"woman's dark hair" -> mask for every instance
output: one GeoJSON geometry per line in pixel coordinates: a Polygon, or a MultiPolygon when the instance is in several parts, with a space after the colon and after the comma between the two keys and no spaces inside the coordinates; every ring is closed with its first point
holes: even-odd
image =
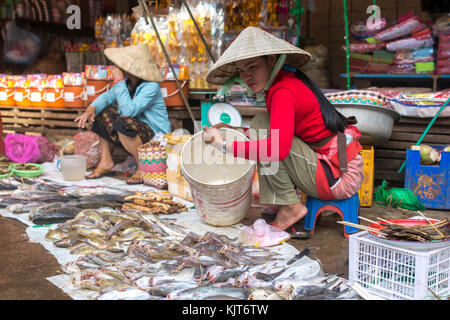
{"type": "Polygon", "coordinates": [[[134,94],[135,94],[137,88],[143,81],[142,79],[138,78],[140,80],[133,86],[130,80],[128,78],[126,83],[127,85],[127,87],[130,93],[131,98],[134,98],[134,94]]]}
{"type": "MultiPolygon", "coordinates": [[[[351,117],[347,118],[340,113],[336,109],[329,101],[325,96],[322,91],[318,88],[310,78],[299,69],[293,69],[297,78],[301,80],[315,95],[320,105],[322,115],[325,125],[327,129],[334,133],[341,132],[345,131],[346,126],[354,124],[357,122],[355,117],[351,117]]],[[[269,55],[262,56],[268,61],[269,55]]],[[[275,55],[277,60],[280,55],[275,55]]]]}
{"type": "Polygon", "coordinates": [[[356,119],[353,117],[347,118],[340,113],[329,101],[325,96],[323,92],[314,84],[308,76],[304,74],[301,70],[297,69],[295,74],[315,95],[320,105],[322,115],[326,128],[335,133],[340,132],[344,132],[347,125],[354,124],[356,123],[356,119]]]}

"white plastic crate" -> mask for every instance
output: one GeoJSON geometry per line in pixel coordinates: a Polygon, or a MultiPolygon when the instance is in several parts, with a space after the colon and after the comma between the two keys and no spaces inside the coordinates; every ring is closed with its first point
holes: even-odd
{"type": "Polygon", "coordinates": [[[385,298],[395,300],[412,300],[435,299],[430,290],[445,300],[450,293],[450,246],[428,251],[414,251],[387,245],[380,242],[366,231],[349,235],[349,281],[357,283],[370,292],[385,298]]]}

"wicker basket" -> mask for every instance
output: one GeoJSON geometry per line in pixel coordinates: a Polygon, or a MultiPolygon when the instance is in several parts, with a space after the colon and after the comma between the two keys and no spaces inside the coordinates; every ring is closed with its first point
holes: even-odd
{"type": "Polygon", "coordinates": [[[166,171],[167,167],[166,160],[167,162],[167,155],[166,148],[161,146],[159,142],[149,142],[142,145],[138,148],[138,154],[139,158],[140,168],[145,174],[143,178],[143,183],[150,186],[154,187],[158,189],[162,189],[167,187],[166,171]]]}

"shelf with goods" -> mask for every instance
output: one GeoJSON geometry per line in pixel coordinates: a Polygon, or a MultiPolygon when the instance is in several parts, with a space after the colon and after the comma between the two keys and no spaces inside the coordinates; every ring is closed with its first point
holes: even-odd
{"type": "Polygon", "coordinates": [[[372,86],[376,86],[379,84],[387,85],[387,82],[391,83],[395,83],[400,86],[404,86],[406,80],[409,83],[415,82],[418,84],[423,84],[427,86],[427,87],[431,85],[432,90],[436,91],[449,88],[450,78],[450,74],[381,74],[359,73],[352,73],[348,74],[344,73],[339,75],[344,78],[350,77],[350,79],[358,79],[370,81],[372,86]]]}
{"type": "MultiPolygon", "coordinates": [[[[388,9],[381,9],[381,17],[370,26],[370,16],[367,21],[363,21],[362,13],[352,12],[352,19],[356,13],[361,20],[353,22],[350,29],[348,0],[343,0],[345,26],[345,43],[343,47],[346,52],[345,58],[346,62],[346,72],[338,75],[347,79],[347,89],[352,88],[352,80],[357,79],[374,80],[386,80],[394,82],[397,78],[403,80],[405,86],[410,82],[418,83],[422,80],[432,85],[434,91],[448,88],[450,57],[450,29],[448,25],[448,12],[439,14],[421,11],[420,6],[407,9],[396,7],[397,15],[386,15],[389,19],[383,17],[383,13],[388,9]]],[[[372,5],[372,1],[367,2],[367,6],[372,5]]],[[[380,6],[386,5],[383,1],[380,6]]],[[[373,1],[375,6],[378,1],[373,1]]]]}

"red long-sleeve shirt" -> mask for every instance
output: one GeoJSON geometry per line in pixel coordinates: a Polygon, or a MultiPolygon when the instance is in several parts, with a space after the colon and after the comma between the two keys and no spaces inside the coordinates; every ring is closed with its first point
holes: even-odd
{"type": "Polygon", "coordinates": [[[309,144],[331,136],[332,132],[325,127],[319,103],[315,95],[301,80],[296,77],[294,73],[281,70],[275,79],[274,83],[266,93],[266,103],[267,109],[270,115],[270,137],[268,138],[250,141],[235,141],[233,144],[233,152],[234,156],[257,161],[271,162],[284,160],[289,154],[294,136],[298,137],[309,144]]]}

